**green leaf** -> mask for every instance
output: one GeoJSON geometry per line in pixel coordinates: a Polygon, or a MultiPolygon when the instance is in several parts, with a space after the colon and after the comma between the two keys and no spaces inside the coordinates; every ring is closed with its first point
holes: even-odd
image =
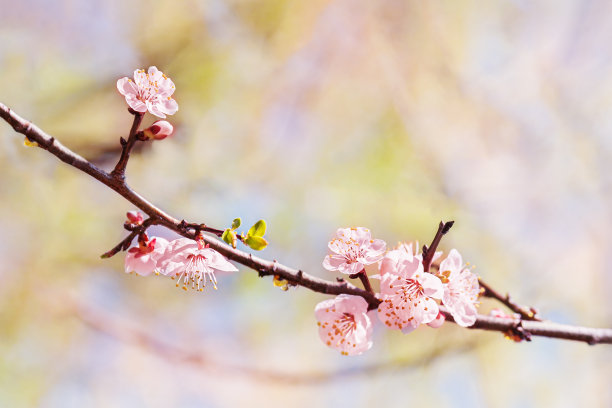
{"type": "Polygon", "coordinates": [[[235,218],[232,222],[231,229],[234,230],[235,230],[240,227],[241,223],[241,218],[235,218]]]}
{"type": "Polygon", "coordinates": [[[247,233],[247,238],[248,236],[255,237],[263,237],[266,231],[266,223],[263,219],[258,221],[251,227],[247,233]]]}
{"type": "Polygon", "coordinates": [[[268,244],[268,242],[263,238],[259,236],[248,236],[247,234],[247,237],[244,242],[247,245],[251,248],[258,251],[264,249],[268,244]]]}
{"type": "Polygon", "coordinates": [[[223,233],[221,239],[225,242],[230,245],[234,248],[236,248],[236,235],[234,231],[230,229],[226,229],[223,233]]]}

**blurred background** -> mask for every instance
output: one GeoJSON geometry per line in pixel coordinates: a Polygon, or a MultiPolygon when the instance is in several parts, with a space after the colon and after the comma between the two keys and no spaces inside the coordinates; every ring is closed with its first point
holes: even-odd
{"type": "MultiPolygon", "coordinates": [[[[391,245],[406,240],[430,241],[440,220],[457,221],[440,248],[457,248],[485,280],[520,303],[538,307],[543,317],[563,323],[611,328],[612,251],[612,47],[611,3],[603,1],[382,1],[330,0],[90,1],[0,0],[0,100],[82,155],[109,170],[117,159],[118,138],[128,133],[131,120],[115,81],[154,64],[176,82],[179,112],[170,119],[177,129],[173,138],[149,144],[128,163],[128,181],[136,190],[176,217],[224,228],[239,215],[245,224],[267,219],[269,247],[260,254],[321,277],[336,278],[321,267],[328,241],[339,226],[366,226],[391,245]]],[[[122,239],[125,212],[134,208],[112,191],[41,150],[23,147],[23,138],[2,121],[0,135],[0,407],[206,406],[327,406],[612,407],[612,348],[541,338],[517,345],[497,333],[464,330],[449,323],[439,330],[424,328],[408,335],[376,328],[373,348],[361,357],[345,357],[320,342],[312,309],[327,297],[298,288],[283,292],[250,270],[220,278],[219,289],[185,293],[166,278],[124,275],[122,254],[104,261],[98,257],[122,239]]],[[[495,304],[484,300],[480,310],[486,314],[495,304]]]]}

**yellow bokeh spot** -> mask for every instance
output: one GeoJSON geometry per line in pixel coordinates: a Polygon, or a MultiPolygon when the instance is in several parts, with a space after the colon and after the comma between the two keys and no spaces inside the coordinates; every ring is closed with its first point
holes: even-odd
{"type": "Polygon", "coordinates": [[[25,137],[24,140],[24,145],[27,147],[37,147],[39,146],[37,142],[31,141],[29,138],[25,137]]]}

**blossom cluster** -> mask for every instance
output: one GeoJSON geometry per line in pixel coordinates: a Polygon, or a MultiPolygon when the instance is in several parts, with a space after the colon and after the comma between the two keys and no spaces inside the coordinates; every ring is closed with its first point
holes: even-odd
{"type": "Polygon", "coordinates": [[[237,272],[237,268],[218,252],[204,244],[202,240],[194,240],[186,238],[180,238],[170,241],[160,237],[154,237],[150,239],[145,234],[141,234],[138,240],[138,245],[129,249],[125,259],[125,272],[146,276],[153,274],[161,274],[176,279],[176,286],[185,289],[191,288],[202,292],[208,282],[217,290],[217,284],[216,273],[237,272]]]}
{"type": "MultiPolygon", "coordinates": [[[[323,262],[323,267],[330,271],[335,271],[368,280],[365,269],[377,268],[378,274],[370,276],[380,280],[380,292],[375,294],[381,301],[376,312],[368,313],[368,304],[362,297],[344,294],[320,303],[315,307],[315,316],[318,321],[320,337],[324,343],[346,355],[358,355],[371,348],[373,325],[370,314],[376,313],[380,321],[388,328],[408,333],[425,324],[435,328],[440,327],[445,319],[439,308],[440,303],[444,305],[457,324],[468,328],[476,322],[479,289],[478,278],[463,263],[461,255],[454,249],[440,262],[436,273],[426,272],[423,263],[423,255],[410,244],[401,244],[395,249],[387,251],[385,241],[372,238],[368,228],[338,228],[336,235],[328,244],[329,252],[323,262]]],[[[436,253],[433,262],[442,257],[442,253],[436,253]]]]}
{"type": "MultiPolygon", "coordinates": [[[[402,244],[389,252],[383,240],[373,239],[368,228],[338,228],[336,235],[328,244],[329,252],[323,262],[323,267],[361,280],[366,290],[374,292],[365,268],[379,272],[371,277],[380,279],[380,292],[375,294],[380,301],[376,314],[381,322],[389,328],[408,333],[424,324],[439,328],[446,320],[438,307],[442,303],[450,313],[457,324],[467,327],[473,325],[476,319],[476,305],[479,293],[478,278],[464,264],[458,251],[453,249],[439,265],[437,274],[429,272],[429,265],[424,265],[424,256],[409,244],[402,244]]],[[[180,238],[170,242],[160,237],[149,238],[143,231],[138,237],[138,245],[129,250],[125,259],[125,271],[141,275],[162,274],[176,279],[176,286],[186,290],[190,287],[201,291],[210,282],[217,289],[216,273],[238,271],[235,267],[220,254],[197,239],[180,238]]],[[[320,303],[314,308],[321,339],[329,346],[339,350],[346,355],[360,354],[372,347],[373,324],[369,315],[369,303],[360,296],[343,294],[320,303]]],[[[123,95],[133,114],[143,114],[147,111],[161,119],[178,111],[178,103],[172,98],[175,88],[173,81],[152,65],[147,71],[139,69],[134,72],[133,79],[126,77],[117,80],[117,89],[123,95]]],[[[173,126],[165,120],[160,120],[135,135],[140,140],[161,140],[172,134],[173,126]]],[[[262,220],[253,225],[242,241],[253,249],[262,250],[268,244],[263,237],[267,224],[262,220]]],[[[240,219],[235,219],[231,228],[226,229],[220,237],[235,248],[237,237],[235,231],[240,225],[240,219]]],[[[127,224],[133,229],[143,224],[142,214],[130,211],[127,224]]],[[[275,285],[287,289],[287,282],[274,278],[275,285]]],[[[440,257],[442,253],[435,253],[433,261],[440,257]]]]}
{"type": "MultiPolygon", "coordinates": [[[[174,115],[178,110],[178,104],[172,97],[175,90],[175,86],[172,80],[154,66],[151,66],[146,73],[144,69],[138,69],[134,71],[133,79],[126,77],[122,78],[117,81],[117,88],[120,94],[124,96],[127,104],[133,111],[142,114],[148,111],[155,116],[166,119],[166,115],[174,115]]],[[[142,140],[161,140],[169,136],[173,133],[174,129],[171,123],[165,120],[158,120],[149,127],[142,131],[142,140]]]]}

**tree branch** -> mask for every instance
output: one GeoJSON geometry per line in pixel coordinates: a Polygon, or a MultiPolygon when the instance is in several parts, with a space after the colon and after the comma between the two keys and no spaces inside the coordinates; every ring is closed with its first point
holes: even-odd
{"type": "MultiPolygon", "coordinates": [[[[154,219],[156,224],[162,225],[188,238],[195,238],[195,232],[181,227],[181,222],[163,211],[132,190],[123,179],[114,177],[100,169],[66,147],[36,126],[16,114],[5,105],[0,102],[0,116],[17,131],[64,162],[88,174],[113,190],[154,219]]],[[[302,286],[317,292],[332,295],[347,294],[361,296],[368,302],[370,309],[376,309],[381,302],[374,294],[346,282],[329,282],[273,261],[269,261],[231,247],[220,241],[209,236],[203,236],[204,241],[227,258],[257,271],[260,276],[278,276],[293,285],[302,286]]],[[[507,332],[520,327],[531,335],[558,338],[586,342],[590,344],[605,343],[612,343],[612,329],[599,329],[579,327],[532,321],[513,320],[479,315],[475,324],[470,328],[507,332]]],[[[426,255],[431,263],[438,242],[450,226],[442,223],[426,255]]],[[[442,306],[441,310],[449,321],[453,321],[451,314],[442,306]]]]}
{"type": "Polygon", "coordinates": [[[539,321],[543,321],[537,316],[537,312],[534,308],[530,308],[523,306],[519,305],[512,301],[509,294],[503,295],[484,282],[480,277],[479,280],[479,284],[484,291],[482,294],[482,296],[493,298],[499,301],[506,306],[511,310],[516,313],[520,315],[522,319],[526,320],[539,321]]]}
{"type": "Polygon", "coordinates": [[[144,115],[144,113],[133,111],[130,107],[129,111],[134,115],[133,123],[127,141],[122,138],[120,139],[122,150],[120,158],[110,175],[115,178],[122,180],[125,180],[125,172],[128,161],[130,157],[130,153],[133,147],[138,140],[137,134],[144,115]]]}
{"type": "Polygon", "coordinates": [[[425,244],[422,249],[423,257],[422,263],[425,272],[429,272],[430,266],[438,246],[440,242],[442,237],[448,232],[453,225],[454,221],[445,222],[440,222],[438,229],[429,247],[428,248],[425,244]]]}
{"type": "Polygon", "coordinates": [[[101,255],[103,259],[112,257],[119,252],[127,250],[134,238],[140,234],[145,232],[147,228],[155,223],[155,219],[149,218],[140,225],[136,227],[120,242],[114,247],[110,250],[101,255]]]}

